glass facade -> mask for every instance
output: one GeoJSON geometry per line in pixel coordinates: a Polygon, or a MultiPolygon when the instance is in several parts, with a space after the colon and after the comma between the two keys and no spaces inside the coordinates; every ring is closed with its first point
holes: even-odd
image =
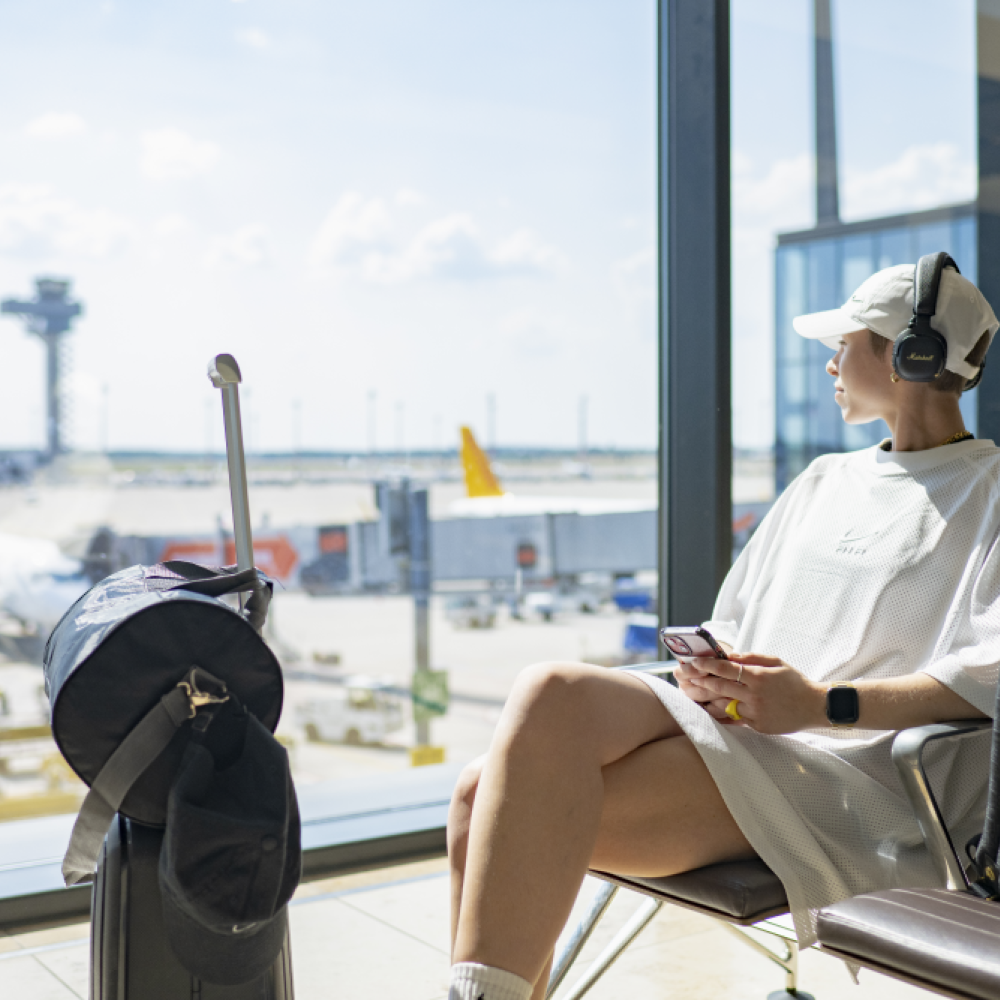
{"type": "MultiPolygon", "coordinates": [[[[796,315],[839,307],[864,280],[877,270],[898,264],[915,262],[921,255],[943,250],[952,255],[964,275],[977,282],[976,225],[972,204],[779,235],[775,266],[775,392],[776,408],[775,443],[776,487],[779,492],[816,457],[827,452],[854,450],[871,446],[888,435],[883,421],[865,425],[844,424],[825,367],[831,352],[821,342],[803,339],[793,329],[792,320],[796,315]]],[[[976,390],[962,396],[961,406],[967,427],[976,431],[976,390]]]]}
{"type": "Polygon", "coordinates": [[[231,350],[242,368],[241,402],[255,562],[278,582],[265,635],[286,673],[280,729],[298,787],[385,775],[439,760],[460,764],[485,752],[517,672],[532,662],[556,659],[619,665],[628,658],[629,599],[657,592],[657,5],[600,1],[572,12],[553,6],[387,0],[383,5],[182,2],[160,10],[103,3],[89,12],[63,0],[21,19],[0,37],[0,82],[26,102],[0,106],[4,153],[0,168],[0,725],[0,870],[12,862],[13,823],[77,812],[86,787],[62,761],[52,736],[40,658],[48,632],[87,586],[121,567],[177,559],[209,564],[234,561],[221,401],[205,374],[210,356],[231,350]],[[36,322],[57,299],[74,323],[49,356],[36,322]],[[483,461],[496,475],[492,486],[465,477],[483,461]],[[479,440],[462,459],[463,427],[479,440]]]}

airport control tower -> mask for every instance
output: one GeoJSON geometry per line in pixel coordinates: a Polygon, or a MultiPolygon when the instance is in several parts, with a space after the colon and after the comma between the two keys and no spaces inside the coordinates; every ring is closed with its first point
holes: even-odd
{"type": "Polygon", "coordinates": [[[69,298],[70,281],[39,277],[36,281],[37,295],[34,301],[3,300],[0,304],[0,313],[20,316],[25,320],[28,331],[38,336],[45,343],[47,358],[46,401],[46,457],[50,461],[65,450],[61,422],[61,346],[73,320],[82,313],[82,304],[69,298]]]}

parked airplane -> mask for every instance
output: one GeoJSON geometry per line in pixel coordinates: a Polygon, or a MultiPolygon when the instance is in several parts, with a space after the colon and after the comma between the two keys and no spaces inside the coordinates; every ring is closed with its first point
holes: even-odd
{"type": "Polygon", "coordinates": [[[479,446],[470,428],[463,425],[461,429],[461,456],[465,477],[467,496],[453,502],[448,509],[456,517],[486,517],[569,513],[588,514],[620,513],[656,510],[657,500],[600,498],[594,497],[514,495],[503,490],[487,456],[479,446]]]}
{"type": "MultiPolygon", "coordinates": [[[[64,613],[92,584],[82,561],[64,555],[55,542],[46,539],[0,534],[0,610],[20,625],[25,643],[15,643],[19,649],[26,645],[32,647],[30,654],[27,649],[20,650],[27,655],[40,654],[40,647],[64,613]]],[[[2,645],[8,652],[10,643],[2,645]]]]}

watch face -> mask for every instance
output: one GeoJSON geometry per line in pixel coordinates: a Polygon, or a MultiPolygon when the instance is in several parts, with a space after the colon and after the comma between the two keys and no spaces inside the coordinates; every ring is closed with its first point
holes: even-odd
{"type": "Polygon", "coordinates": [[[851,687],[832,687],[827,692],[827,716],[830,722],[835,725],[849,725],[857,723],[859,716],[859,702],[857,689],[851,687]]]}

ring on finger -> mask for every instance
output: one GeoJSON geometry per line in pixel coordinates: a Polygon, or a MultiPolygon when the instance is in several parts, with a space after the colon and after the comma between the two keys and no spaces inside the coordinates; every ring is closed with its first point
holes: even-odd
{"type": "Polygon", "coordinates": [[[742,683],[743,664],[741,663],[739,666],[739,670],[737,680],[738,684],[742,683]]]}
{"type": "Polygon", "coordinates": [[[732,699],[727,705],[725,709],[725,714],[735,721],[742,721],[742,717],[738,710],[739,703],[737,699],[732,699]]]}

